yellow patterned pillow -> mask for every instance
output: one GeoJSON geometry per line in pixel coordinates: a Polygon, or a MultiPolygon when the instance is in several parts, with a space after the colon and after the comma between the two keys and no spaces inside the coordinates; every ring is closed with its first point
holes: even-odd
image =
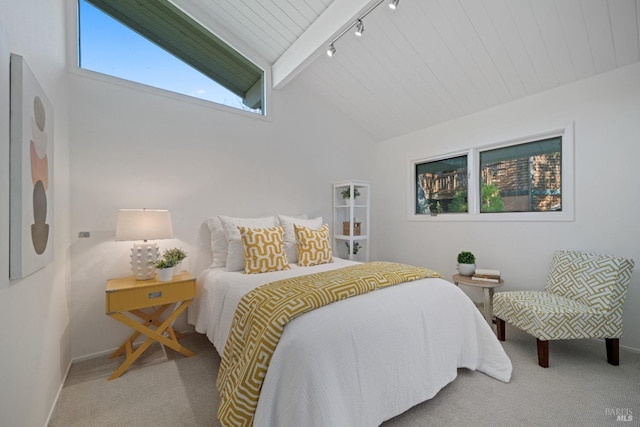
{"type": "Polygon", "coordinates": [[[258,228],[243,227],[238,227],[240,232],[245,259],[245,267],[244,271],[246,274],[263,273],[273,271],[278,271],[290,269],[284,250],[283,236],[284,232],[284,227],[258,228]]]}
{"type": "Polygon", "coordinates": [[[333,262],[332,257],[332,252],[329,234],[329,228],[327,224],[316,230],[294,224],[294,228],[298,249],[298,265],[303,266],[310,266],[333,262]]]}

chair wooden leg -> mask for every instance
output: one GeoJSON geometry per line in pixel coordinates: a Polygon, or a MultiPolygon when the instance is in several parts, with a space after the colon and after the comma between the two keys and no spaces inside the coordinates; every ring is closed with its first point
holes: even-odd
{"type": "Polygon", "coordinates": [[[536,339],[537,343],[538,361],[539,366],[544,368],[548,368],[549,352],[549,340],[542,340],[536,339]]]}
{"type": "Polygon", "coordinates": [[[619,366],[619,339],[605,338],[606,347],[607,355],[607,359],[608,363],[615,366],[619,366]]]}
{"type": "Polygon", "coordinates": [[[502,319],[496,317],[496,327],[497,337],[499,341],[505,341],[505,321],[502,319]]]}

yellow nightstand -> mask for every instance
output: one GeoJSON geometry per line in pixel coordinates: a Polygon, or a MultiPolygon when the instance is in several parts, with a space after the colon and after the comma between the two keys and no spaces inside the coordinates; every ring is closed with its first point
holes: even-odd
{"type": "Polygon", "coordinates": [[[172,325],[175,320],[190,304],[196,294],[195,278],[184,270],[180,275],[174,276],[171,281],[161,282],[155,279],[139,281],[132,277],[107,280],[106,291],[106,314],[136,331],[108,358],[114,358],[126,352],[126,359],[121,365],[107,380],[112,380],[122,375],[134,361],[138,359],[154,341],[158,342],[188,357],[196,354],[179,344],[178,340],[179,336],[174,330],[172,325]],[[133,343],[141,334],[148,336],[147,340],[134,351],[133,343]],[[159,317],[173,304],[177,304],[174,311],[163,320],[159,317]],[[141,323],[123,313],[128,313],[141,319],[141,323]],[[141,310],[153,307],[153,312],[149,313],[141,310]]]}

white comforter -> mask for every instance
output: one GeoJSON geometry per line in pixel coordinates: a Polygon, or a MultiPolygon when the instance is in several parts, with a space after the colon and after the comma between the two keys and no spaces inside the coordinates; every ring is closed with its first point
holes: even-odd
{"type": "MultiPolygon", "coordinates": [[[[312,426],[375,426],[434,396],[444,386],[454,380],[460,367],[477,370],[505,382],[510,381],[512,365],[492,330],[470,299],[455,285],[442,279],[424,279],[374,291],[328,305],[294,319],[287,324],[272,358],[261,392],[254,421],[255,427],[312,426]]],[[[297,275],[308,274],[351,265],[349,261],[334,259],[335,263],[312,267],[298,267],[294,265],[289,271],[250,275],[218,269],[205,270],[198,279],[198,296],[189,309],[188,320],[198,332],[206,334],[222,356],[236,306],[243,295],[261,284],[297,275]]]]}

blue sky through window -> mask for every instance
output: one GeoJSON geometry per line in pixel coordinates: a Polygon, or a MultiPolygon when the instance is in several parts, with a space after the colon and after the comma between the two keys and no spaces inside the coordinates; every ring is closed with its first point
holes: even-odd
{"type": "Polygon", "coordinates": [[[85,1],[79,0],[79,7],[79,52],[80,67],[86,69],[182,94],[241,109],[260,113],[260,110],[251,110],[243,104],[241,98],[132,30],[85,1]]]}

